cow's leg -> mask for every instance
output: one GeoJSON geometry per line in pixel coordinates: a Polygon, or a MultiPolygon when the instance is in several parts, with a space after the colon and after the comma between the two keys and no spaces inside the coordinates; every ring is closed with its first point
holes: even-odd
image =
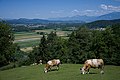
{"type": "Polygon", "coordinates": [[[103,72],[104,66],[102,64],[100,67],[100,73],[103,74],[104,74],[104,70],[103,72]]]}
{"type": "Polygon", "coordinates": [[[86,70],[89,75],[89,70],[91,67],[89,64],[86,69],[86,70]]]}
{"type": "Polygon", "coordinates": [[[57,70],[59,70],[59,65],[57,65],[57,70]]]}
{"type": "Polygon", "coordinates": [[[104,72],[102,68],[100,72],[102,74],[104,74],[104,72]]]}
{"type": "Polygon", "coordinates": [[[44,72],[47,73],[49,71],[45,68],[44,67],[44,72]]]}
{"type": "Polygon", "coordinates": [[[49,71],[51,71],[52,66],[49,66],[49,71]]]}
{"type": "Polygon", "coordinates": [[[87,73],[89,74],[89,68],[87,73]]]}

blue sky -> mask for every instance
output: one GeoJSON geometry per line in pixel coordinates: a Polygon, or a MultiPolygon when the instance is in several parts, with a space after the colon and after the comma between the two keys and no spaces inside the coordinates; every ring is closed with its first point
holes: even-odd
{"type": "Polygon", "coordinates": [[[36,18],[43,19],[59,17],[63,17],[79,15],[96,16],[100,15],[105,14],[116,11],[119,12],[120,12],[120,0],[0,0],[0,18],[8,18],[12,19],[25,18],[36,18]]]}

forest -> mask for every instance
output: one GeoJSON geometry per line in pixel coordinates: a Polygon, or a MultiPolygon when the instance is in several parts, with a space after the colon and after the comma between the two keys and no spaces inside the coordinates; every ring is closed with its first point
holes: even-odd
{"type": "Polygon", "coordinates": [[[86,27],[81,27],[77,30],[72,32],[68,39],[62,39],[62,38],[57,36],[56,33],[57,32],[51,32],[46,38],[43,34],[43,36],[40,41],[39,46],[40,47],[35,47],[33,51],[31,52],[29,56],[32,56],[29,58],[33,61],[36,61],[43,60],[44,64],[45,62],[51,59],[58,58],[64,63],[73,63],[77,64],[82,63],[87,59],[97,58],[102,58],[105,62],[105,64],[109,64],[120,65],[120,61],[119,57],[120,55],[119,51],[120,45],[120,34],[119,30],[120,30],[119,24],[115,24],[117,25],[112,25],[111,27],[107,27],[105,30],[91,30],[86,27]]]}

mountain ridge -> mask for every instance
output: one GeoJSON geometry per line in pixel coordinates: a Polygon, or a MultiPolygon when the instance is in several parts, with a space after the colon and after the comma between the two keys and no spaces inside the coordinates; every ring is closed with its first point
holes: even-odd
{"type": "Polygon", "coordinates": [[[44,23],[42,24],[46,23],[44,24],[49,23],[83,23],[87,22],[85,23],[92,22],[98,20],[107,20],[120,19],[120,12],[111,12],[113,13],[104,14],[106,15],[96,16],[88,16],[84,15],[82,16],[78,15],[70,17],[62,17],[58,18],[44,19],[29,19],[25,18],[13,19],[9,20],[11,19],[8,20],[4,20],[8,22],[8,23],[15,24],[35,24],[44,23]]]}
{"type": "Polygon", "coordinates": [[[66,17],[56,18],[52,18],[48,20],[64,20],[62,21],[69,20],[79,20],[87,22],[90,22],[98,20],[107,20],[120,19],[120,12],[113,12],[111,13],[110,13],[98,16],[90,16],[84,15],[82,16],[78,15],[70,17],[66,17]]]}

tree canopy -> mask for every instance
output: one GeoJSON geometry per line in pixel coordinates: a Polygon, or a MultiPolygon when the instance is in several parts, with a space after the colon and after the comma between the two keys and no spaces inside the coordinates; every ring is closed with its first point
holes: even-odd
{"type": "Polygon", "coordinates": [[[82,63],[87,59],[98,58],[102,58],[105,62],[105,64],[109,64],[120,65],[120,59],[118,58],[120,55],[120,36],[119,24],[115,25],[109,26],[104,30],[93,30],[83,26],[84,27],[81,27],[77,30],[72,32],[68,39],[64,39],[60,37],[57,36],[56,32],[52,32],[46,36],[43,35],[43,36],[40,42],[39,47],[37,51],[37,54],[39,54],[43,60],[45,62],[51,59],[55,58],[59,58],[64,63],[82,63]]]}
{"type": "Polygon", "coordinates": [[[12,55],[14,52],[15,51],[14,48],[13,42],[14,38],[10,25],[9,25],[4,22],[0,22],[0,66],[6,65],[7,64],[11,61],[12,57],[12,55]]]}

